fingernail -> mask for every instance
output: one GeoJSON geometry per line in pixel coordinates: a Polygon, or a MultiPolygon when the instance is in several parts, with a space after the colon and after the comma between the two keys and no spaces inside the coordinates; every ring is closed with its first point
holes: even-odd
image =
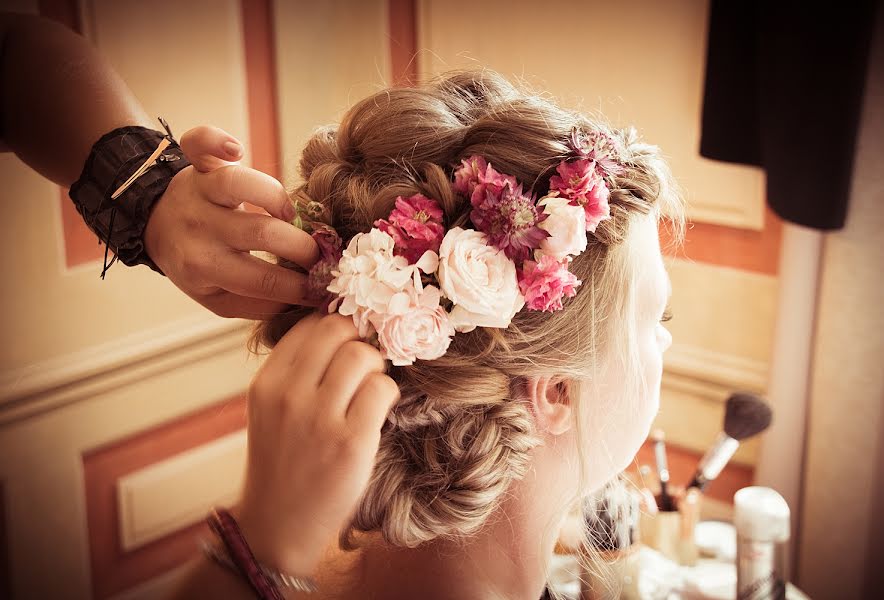
{"type": "Polygon", "coordinates": [[[231,141],[227,141],[222,146],[225,152],[230,156],[235,158],[239,156],[241,151],[241,147],[238,143],[231,141]]]}

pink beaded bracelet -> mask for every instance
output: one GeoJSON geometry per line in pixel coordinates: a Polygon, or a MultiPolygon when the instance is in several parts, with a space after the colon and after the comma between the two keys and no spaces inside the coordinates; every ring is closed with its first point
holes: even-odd
{"type": "Polygon", "coordinates": [[[310,578],[299,578],[262,565],[256,560],[233,516],[224,508],[215,508],[206,518],[211,529],[223,543],[223,548],[204,543],[202,547],[205,554],[223,566],[237,573],[247,581],[261,600],[284,600],[280,587],[309,592],[317,591],[316,583],[310,578]]]}

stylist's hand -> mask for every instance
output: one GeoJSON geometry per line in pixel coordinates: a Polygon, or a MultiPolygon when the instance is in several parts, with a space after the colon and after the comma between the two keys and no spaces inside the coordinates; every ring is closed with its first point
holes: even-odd
{"type": "Polygon", "coordinates": [[[319,249],[310,235],[290,223],[294,216],[294,209],[282,184],[268,174],[234,163],[242,157],[242,146],[235,138],[218,128],[201,125],[184,133],[179,144],[192,165],[175,175],[164,194],[154,207],[145,230],[144,239],[147,253],[173,283],[194,300],[220,316],[262,319],[283,311],[289,304],[316,305],[315,301],[306,299],[306,276],[251,255],[250,250],[262,250],[291,260],[307,269],[319,259],[319,249]],[[265,209],[271,216],[249,212],[241,205],[245,201],[265,209]]]}
{"type": "Polygon", "coordinates": [[[248,458],[243,500],[236,510],[243,533],[258,560],[297,575],[310,575],[321,559],[324,549],[333,541],[351,515],[370,478],[379,444],[381,427],[400,394],[397,384],[385,373],[385,362],[376,348],[360,340],[351,316],[313,314],[296,324],[274,348],[250,385],[248,401],[248,458]]]}

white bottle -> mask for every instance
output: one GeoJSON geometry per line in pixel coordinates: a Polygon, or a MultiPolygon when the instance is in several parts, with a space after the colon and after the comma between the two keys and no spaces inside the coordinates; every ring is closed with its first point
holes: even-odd
{"type": "Polygon", "coordinates": [[[738,490],[734,497],[734,523],[737,534],[736,566],[737,570],[737,600],[784,600],[786,596],[786,547],[790,534],[790,513],[789,506],[781,495],[772,488],[753,486],[738,490]]]}

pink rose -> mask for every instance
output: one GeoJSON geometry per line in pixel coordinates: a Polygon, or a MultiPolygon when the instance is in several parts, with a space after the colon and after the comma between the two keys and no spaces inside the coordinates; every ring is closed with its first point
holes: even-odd
{"type": "Polygon", "coordinates": [[[567,268],[567,262],[561,262],[550,256],[546,255],[541,257],[538,262],[526,260],[519,274],[519,288],[524,296],[529,309],[553,312],[562,308],[562,297],[573,297],[576,293],[575,288],[582,283],[574,274],[569,272],[567,268]]]}
{"type": "Polygon", "coordinates": [[[384,357],[390,359],[395,366],[412,365],[416,359],[433,360],[445,354],[455,331],[443,306],[440,305],[441,291],[434,286],[426,286],[421,293],[412,295],[410,303],[397,311],[384,314],[372,313],[368,317],[378,334],[378,340],[383,351],[384,357]]]}
{"type": "Polygon", "coordinates": [[[489,245],[487,236],[479,231],[455,227],[447,232],[440,248],[437,276],[443,293],[455,304],[449,316],[456,330],[460,332],[472,331],[476,326],[507,328],[513,317],[524,305],[524,299],[519,291],[515,265],[503,251],[489,245]]]}
{"type": "Polygon", "coordinates": [[[582,207],[573,205],[567,198],[550,195],[541,199],[537,205],[548,216],[537,225],[551,234],[547,238],[540,242],[539,249],[534,255],[549,255],[558,260],[563,260],[569,255],[578,255],[586,249],[587,243],[585,220],[585,211],[582,207]]]}

